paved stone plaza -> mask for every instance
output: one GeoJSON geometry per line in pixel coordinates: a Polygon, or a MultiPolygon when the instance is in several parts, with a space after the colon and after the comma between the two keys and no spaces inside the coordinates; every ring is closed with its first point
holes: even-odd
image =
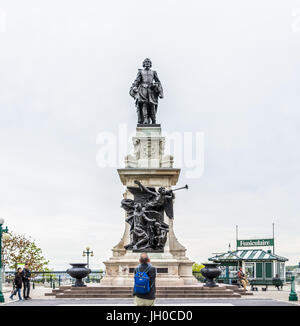
{"type": "MultiPolygon", "coordinates": [[[[245,296],[240,299],[239,298],[235,299],[157,299],[156,305],[167,306],[179,305],[190,306],[300,306],[300,301],[292,303],[288,301],[290,286],[288,285],[284,287],[282,291],[278,291],[272,288],[268,289],[268,291],[261,291],[261,287],[258,292],[254,291],[252,296],[245,296]]],[[[107,306],[133,306],[133,299],[58,299],[51,297],[46,297],[44,293],[51,292],[51,288],[37,287],[31,291],[32,300],[23,301],[19,302],[15,296],[16,300],[12,301],[9,299],[10,289],[5,286],[4,293],[6,302],[3,304],[7,306],[74,306],[72,305],[81,306],[107,306]]],[[[298,294],[300,300],[300,286],[298,285],[296,289],[298,294]]]]}
{"type": "MultiPolygon", "coordinates": [[[[183,299],[157,299],[156,306],[226,306],[296,306],[288,302],[270,299],[262,299],[256,298],[258,299],[183,299]]],[[[133,306],[133,299],[49,299],[45,300],[41,299],[34,299],[20,302],[8,302],[4,305],[11,306],[133,306]]]]}

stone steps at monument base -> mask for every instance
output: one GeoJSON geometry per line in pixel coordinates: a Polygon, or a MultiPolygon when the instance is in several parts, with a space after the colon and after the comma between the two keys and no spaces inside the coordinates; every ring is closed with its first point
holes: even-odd
{"type": "Polygon", "coordinates": [[[172,293],[179,294],[191,294],[196,293],[207,294],[211,293],[215,294],[224,293],[234,293],[233,291],[229,290],[216,291],[212,290],[202,290],[198,291],[190,290],[180,290],[182,291],[173,290],[161,291],[159,290],[155,292],[159,294],[165,294],[163,293],[170,294],[174,294],[172,293]]]}
{"type": "MultiPolygon", "coordinates": [[[[81,294],[85,294],[89,293],[94,294],[123,294],[121,293],[127,294],[132,293],[132,289],[128,290],[122,290],[118,289],[110,290],[91,290],[93,291],[87,290],[77,290],[73,289],[75,290],[68,290],[55,292],[52,294],[66,293],[81,294]]],[[[216,290],[204,290],[200,289],[196,290],[176,290],[172,289],[164,290],[157,289],[155,293],[170,293],[170,294],[174,293],[178,294],[193,293],[225,293],[223,292],[229,293],[233,293],[234,291],[226,289],[216,290]]]]}
{"type": "MultiPolygon", "coordinates": [[[[166,289],[156,288],[156,292],[174,292],[178,293],[183,292],[181,293],[188,292],[210,292],[208,293],[217,292],[225,292],[223,291],[232,292],[237,292],[230,289],[222,288],[208,288],[188,289],[184,288],[180,289],[176,289],[172,287],[166,289]]],[[[100,289],[102,288],[94,289],[82,289],[82,290],[77,288],[69,289],[61,291],[59,289],[58,291],[54,290],[53,289],[54,293],[64,292],[81,293],[91,293],[98,292],[96,293],[102,292],[100,293],[107,292],[111,293],[113,292],[128,293],[133,291],[133,288],[125,289],[120,288],[116,287],[117,288],[109,289],[100,289]]]]}
{"type": "MultiPolygon", "coordinates": [[[[205,294],[201,293],[196,293],[198,294],[157,294],[156,297],[159,298],[240,298],[241,296],[240,294],[232,293],[209,293],[205,294]]],[[[62,293],[64,294],[58,294],[57,293],[56,298],[133,298],[132,294],[90,294],[92,293],[86,294],[68,294],[62,293]]]]}
{"type": "MultiPolygon", "coordinates": [[[[213,294],[220,295],[231,295],[234,293],[231,291],[197,291],[199,292],[193,291],[179,291],[181,292],[175,291],[158,291],[155,293],[159,296],[165,296],[174,295],[178,296],[187,295],[192,295],[196,294],[203,295],[208,295],[213,294]]],[[[81,291],[76,292],[74,291],[66,291],[62,293],[57,293],[53,295],[70,295],[74,296],[79,295],[95,295],[99,296],[106,295],[120,295],[118,296],[127,295],[132,295],[132,291],[89,291],[85,292],[81,291]]]]}
{"type": "MultiPolygon", "coordinates": [[[[177,286],[173,287],[162,286],[156,287],[156,293],[158,298],[202,298],[223,298],[234,298],[241,297],[241,295],[251,295],[254,293],[247,292],[243,289],[236,286],[229,285],[210,288],[202,285],[196,286],[177,286]]],[[[54,289],[51,293],[46,293],[45,296],[53,296],[57,298],[132,298],[132,292],[133,288],[130,286],[89,286],[83,287],[63,286],[58,289],[54,289]]]]}
{"type": "Polygon", "coordinates": [[[232,293],[205,293],[207,294],[201,293],[196,293],[194,294],[157,294],[156,297],[159,298],[240,298],[241,296],[240,294],[232,293]]]}
{"type": "MultiPolygon", "coordinates": [[[[123,291],[132,291],[133,287],[131,286],[100,286],[96,287],[63,287],[65,288],[60,287],[59,289],[54,289],[53,292],[59,292],[68,290],[77,291],[116,291],[114,290],[123,291]]],[[[227,288],[223,287],[216,287],[212,288],[200,286],[177,286],[168,287],[166,286],[164,287],[159,286],[155,288],[158,291],[168,291],[172,290],[181,291],[202,291],[206,290],[211,291],[223,291],[227,288]]],[[[237,290],[242,290],[243,292],[242,288],[237,290]]]]}
{"type": "MultiPolygon", "coordinates": [[[[196,287],[190,287],[157,287],[156,294],[157,298],[240,298],[242,294],[234,292],[232,289],[228,289],[225,287],[221,287],[209,288],[200,286],[196,287]]],[[[51,294],[57,298],[132,298],[132,287],[81,287],[83,288],[75,287],[69,287],[62,291],[56,290],[51,294]]]]}

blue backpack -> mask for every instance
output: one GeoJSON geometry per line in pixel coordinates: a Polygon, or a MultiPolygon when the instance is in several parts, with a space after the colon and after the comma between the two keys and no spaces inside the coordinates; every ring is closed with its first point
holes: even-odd
{"type": "Polygon", "coordinates": [[[153,265],[149,265],[142,273],[139,268],[140,266],[136,269],[136,273],[134,277],[134,293],[139,294],[146,294],[150,292],[150,279],[147,273],[150,269],[152,266],[153,265]]]}

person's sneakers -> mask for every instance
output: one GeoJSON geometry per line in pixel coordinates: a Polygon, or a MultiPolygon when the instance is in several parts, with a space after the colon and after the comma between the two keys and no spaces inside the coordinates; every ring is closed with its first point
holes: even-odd
{"type": "Polygon", "coordinates": [[[27,299],[32,299],[32,298],[28,296],[27,299]]]}
{"type": "Polygon", "coordinates": [[[24,300],[27,300],[29,298],[25,297],[24,296],[24,300]]]}
{"type": "Polygon", "coordinates": [[[12,300],[13,300],[13,296],[8,297],[12,300]]]}

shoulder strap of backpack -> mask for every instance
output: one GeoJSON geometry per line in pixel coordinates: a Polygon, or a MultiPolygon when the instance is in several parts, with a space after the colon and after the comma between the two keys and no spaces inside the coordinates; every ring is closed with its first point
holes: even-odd
{"type": "Polygon", "coordinates": [[[149,272],[150,268],[151,270],[152,265],[150,263],[148,266],[144,271],[145,273],[149,272]]]}

